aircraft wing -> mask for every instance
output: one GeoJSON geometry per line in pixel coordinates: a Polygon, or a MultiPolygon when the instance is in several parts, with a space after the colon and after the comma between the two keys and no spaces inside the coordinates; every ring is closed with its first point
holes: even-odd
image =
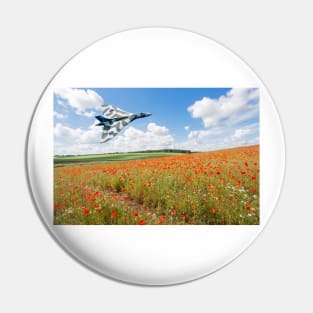
{"type": "Polygon", "coordinates": [[[100,122],[105,122],[106,121],[104,117],[100,115],[94,117],[100,122]]]}
{"type": "Polygon", "coordinates": [[[128,118],[116,122],[112,124],[109,128],[104,128],[103,131],[101,143],[104,143],[110,140],[116,136],[120,131],[132,121],[132,120],[128,118]]]}
{"type": "Polygon", "coordinates": [[[124,111],[121,109],[115,106],[111,105],[104,105],[104,109],[103,114],[104,117],[112,119],[113,118],[123,117],[131,115],[131,113],[124,111]]]}

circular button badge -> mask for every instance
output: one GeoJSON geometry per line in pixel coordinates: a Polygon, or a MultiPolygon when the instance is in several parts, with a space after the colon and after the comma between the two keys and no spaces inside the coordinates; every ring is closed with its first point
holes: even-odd
{"type": "Polygon", "coordinates": [[[186,282],[212,273],[231,261],[247,248],[265,226],[277,201],[283,178],[285,153],[283,135],[278,115],[270,96],[263,84],[251,69],[232,52],[214,41],[191,32],[166,28],[144,28],[119,33],[100,40],[78,54],[65,64],[49,84],[40,99],[33,117],[28,139],[27,162],[29,181],[35,203],[44,223],[58,243],[71,255],[89,268],[107,277],[135,284],[152,285],[165,285],[186,282]]]}

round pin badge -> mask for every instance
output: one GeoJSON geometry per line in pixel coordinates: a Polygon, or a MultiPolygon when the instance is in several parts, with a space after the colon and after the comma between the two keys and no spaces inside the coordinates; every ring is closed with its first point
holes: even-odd
{"type": "Polygon", "coordinates": [[[118,33],[100,40],[83,50],[66,63],[53,78],[41,96],[34,114],[28,136],[27,159],[28,178],[34,201],[43,222],[54,238],[73,258],[90,269],[107,277],[134,284],[151,285],[166,285],[187,282],[207,275],[223,267],[242,253],[258,235],[267,223],[277,202],[283,178],[285,157],[283,134],[278,115],[270,95],[259,78],[238,56],[217,42],[192,32],[168,28],[143,28],[118,33]]]}

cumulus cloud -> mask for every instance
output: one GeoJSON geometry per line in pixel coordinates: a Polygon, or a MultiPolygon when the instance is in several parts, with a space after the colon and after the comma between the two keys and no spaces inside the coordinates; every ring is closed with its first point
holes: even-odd
{"type": "Polygon", "coordinates": [[[102,131],[101,127],[98,127],[93,124],[86,130],[79,128],[73,128],[57,123],[54,129],[54,134],[56,143],[54,153],[59,155],[74,154],[106,153],[109,152],[122,152],[146,150],[153,150],[173,147],[174,139],[170,133],[169,129],[164,126],[157,125],[156,123],[149,123],[144,131],[131,126],[128,127],[112,140],[104,144],[99,143],[102,131]]]}
{"type": "Polygon", "coordinates": [[[112,143],[115,149],[119,149],[119,147],[123,147],[124,151],[147,150],[151,150],[168,148],[172,146],[174,139],[170,133],[168,128],[164,126],[160,126],[155,123],[149,123],[147,126],[147,130],[145,131],[137,129],[131,126],[126,129],[124,133],[116,137],[116,138],[112,143]]]}
{"type": "Polygon", "coordinates": [[[250,132],[251,134],[251,130],[249,129],[236,129],[234,135],[233,134],[232,139],[237,140],[241,140],[245,138],[250,132]]]}
{"type": "Polygon", "coordinates": [[[214,127],[207,129],[198,130],[190,131],[186,141],[174,144],[175,148],[192,150],[193,151],[207,151],[242,146],[257,144],[259,143],[259,123],[253,123],[248,125],[240,127],[214,127]]]}
{"type": "Polygon", "coordinates": [[[200,141],[199,140],[207,139],[210,137],[219,135],[223,132],[222,131],[221,129],[211,129],[209,130],[198,130],[192,131],[188,134],[188,138],[200,141]]]}
{"type": "Polygon", "coordinates": [[[54,129],[54,135],[56,139],[60,139],[68,143],[77,144],[89,144],[98,142],[102,132],[101,128],[95,126],[95,123],[93,124],[86,130],[79,128],[72,128],[64,125],[60,123],[57,123],[54,129]]]}
{"type": "Polygon", "coordinates": [[[243,88],[233,88],[224,97],[224,95],[216,99],[205,97],[186,108],[193,118],[198,118],[202,119],[204,127],[206,128],[223,125],[233,125],[240,122],[257,116],[258,114],[259,90],[254,88],[253,89],[243,88]]]}
{"type": "Polygon", "coordinates": [[[67,116],[61,113],[54,111],[53,114],[55,118],[60,119],[65,119],[67,116]]]}
{"type": "Polygon", "coordinates": [[[148,132],[149,132],[154,135],[159,136],[167,136],[169,133],[169,129],[164,126],[160,126],[154,123],[149,123],[147,127],[148,132]]]}
{"type": "Polygon", "coordinates": [[[253,124],[242,128],[238,128],[234,130],[232,134],[224,139],[224,142],[226,146],[232,147],[237,146],[250,145],[259,143],[258,129],[259,125],[260,124],[253,124]]]}
{"type": "Polygon", "coordinates": [[[64,107],[61,111],[69,114],[66,121],[70,123],[73,112],[81,117],[75,117],[86,122],[80,123],[65,124],[63,120],[67,116],[58,112],[58,106],[54,113],[56,124],[54,129],[55,147],[55,154],[84,154],[164,149],[169,148],[179,148],[197,151],[205,151],[258,143],[259,129],[259,124],[255,123],[259,114],[259,89],[232,89],[217,99],[205,97],[189,106],[187,109],[193,119],[198,119],[204,124],[197,129],[193,129],[197,123],[191,124],[193,131],[187,124],[192,121],[185,121],[179,128],[185,134],[176,134],[176,138],[180,138],[180,142],[175,141],[170,131],[167,127],[151,122],[144,128],[137,129],[131,125],[122,130],[120,134],[110,141],[104,144],[100,144],[102,128],[96,126],[96,121],[87,128],[82,128],[89,119],[82,119],[81,116],[92,118],[101,110],[104,103],[102,97],[96,92],[92,90],[64,88],[55,90],[56,104],[64,107]]]}
{"type": "Polygon", "coordinates": [[[91,110],[101,110],[104,103],[102,98],[99,94],[92,90],[75,89],[69,88],[64,88],[55,90],[55,95],[58,99],[57,98],[57,103],[61,105],[67,105],[73,108],[76,114],[85,116],[90,117],[95,115],[95,112],[91,110]]]}

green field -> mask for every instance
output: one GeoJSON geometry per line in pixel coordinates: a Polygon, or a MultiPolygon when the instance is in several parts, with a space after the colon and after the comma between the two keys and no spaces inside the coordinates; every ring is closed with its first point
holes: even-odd
{"type": "MultiPolygon", "coordinates": [[[[184,153],[172,156],[179,151],[159,151],[104,155],[75,157],[75,162],[82,162],[87,159],[93,161],[88,163],[68,163],[54,165],[54,224],[63,225],[163,225],[184,225],[188,224],[201,225],[259,225],[259,145],[215,151],[198,153],[184,153]],[[98,162],[101,157],[104,162],[98,162]],[[131,157],[138,160],[129,160],[131,157]]],[[[68,156],[61,159],[73,162],[73,157],[68,156]]]]}
{"type": "Polygon", "coordinates": [[[183,153],[171,152],[135,152],[131,153],[127,153],[105,154],[86,155],[74,156],[54,156],[54,165],[62,164],[77,163],[100,162],[105,162],[124,161],[145,159],[162,157],[173,156],[182,154],[183,153]]]}

